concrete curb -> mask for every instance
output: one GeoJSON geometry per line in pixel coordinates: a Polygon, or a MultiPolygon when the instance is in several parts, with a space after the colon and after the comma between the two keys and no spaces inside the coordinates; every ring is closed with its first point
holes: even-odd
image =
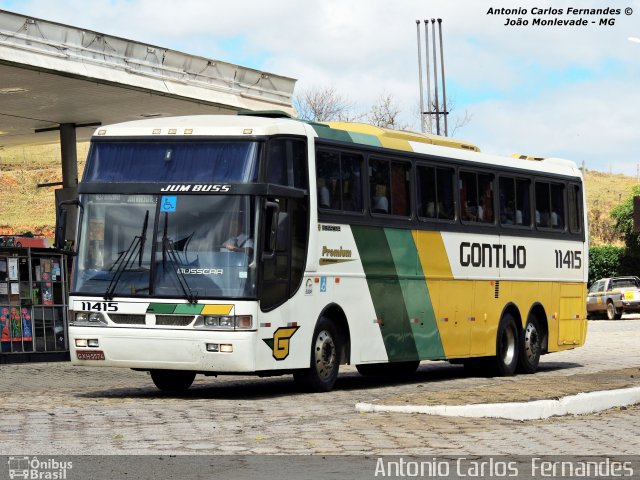
{"type": "Polygon", "coordinates": [[[532,420],[548,418],[554,416],[589,414],[617,407],[632,405],[640,403],[640,387],[582,393],[563,397],[557,400],[542,400],[527,402],[475,404],[451,406],[445,405],[422,406],[414,405],[376,405],[369,403],[357,403],[355,407],[356,411],[361,412],[418,413],[432,415],[480,418],[497,418],[517,420],[532,420]]]}

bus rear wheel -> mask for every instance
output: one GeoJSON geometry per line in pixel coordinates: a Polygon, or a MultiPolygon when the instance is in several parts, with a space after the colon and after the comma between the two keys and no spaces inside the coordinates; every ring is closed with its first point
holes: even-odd
{"type": "Polygon", "coordinates": [[[496,340],[496,355],[493,359],[494,367],[493,369],[498,376],[509,376],[515,373],[518,362],[518,340],[519,336],[514,317],[509,313],[505,313],[499,323],[496,340]]]}
{"type": "Polygon", "coordinates": [[[195,378],[195,372],[175,370],[151,370],[150,372],[152,380],[158,389],[162,391],[173,392],[183,392],[189,389],[195,378]]]}
{"type": "Polygon", "coordinates": [[[521,372],[529,374],[533,373],[537,370],[540,358],[542,348],[543,332],[540,327],[538,321],[535,317],[529,317],[523,330],[520,334],[518,358],[518,368],[521,372]]]}
{"type": "Polygon", "coordinates": [[[321,317],[316,326],[312,339],[311,350],[310,367],[305,369],[297,370],[293,372],[294,379],[299,386],[308,391],[319,392],[326,392],[332,389],[337,379],[341,354],[341,346],[335,325],[332,321],[325,317],[321,317]]]}

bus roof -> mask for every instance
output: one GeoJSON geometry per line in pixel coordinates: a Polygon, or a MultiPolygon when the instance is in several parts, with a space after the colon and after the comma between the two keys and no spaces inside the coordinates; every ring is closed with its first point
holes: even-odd
{"type": "Polygon", "coordinates": [[[261,116],[260,112],[246,112],[242,115],[199,115],[145,119],[98,127],[93,137],[162,137],[166,141],[167,137],[204,136],[248,137],[284,134],[293,135],[315,135],[323,139],[424,154],[488,164],[492,166],[511,167],[578,177],[583,176],[574,162],[556,158],[545,158],[522,155],[514,155],[510,157],[481,153],[478,147],[468,142],[450,137],[444,137],[430,134],[388,129],[361,123],[339,122],[308,122],[290,118],[287,114],[278,115],[274,112],[269,112],[268,116],[261,116]]]}

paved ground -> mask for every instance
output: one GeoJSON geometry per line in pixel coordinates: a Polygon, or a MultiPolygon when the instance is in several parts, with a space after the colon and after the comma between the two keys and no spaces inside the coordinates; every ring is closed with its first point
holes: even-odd
{"type": "Polygon", "coordinates": [[[640,407],[621,408],[593,415],[524,422],[486,419],[462,419],[402,414],[358,414],[353,407],[358,402],[431,402],[435,399],[460,402],[509,398],[507,392],[526,397],[538,396],[543,391],[555,397],[573,392],[576,382],[600,384],[610,371],[611,382],[635,383],[640,374],[640,319],[613,322],[591,321],[587,344],[583,349],[544,356],[537,375],[506,378],[466,378],[463,368],[443,362],[425,362],[413,379],[393,382],[363,378],[351,367],[343,369],[335,391],[324,394],[299,394],[290,376],[262,379],[243,377],[199,378],[187,395],[175,396],[158,393],[147,374],[119,369],[75,368],[66,363],[4,365],[0,367],[1,408],[0,435],[0,455],[105,454],[192,454],[403,454],[427,455],[458,454],[639,454],[640,407]]]}

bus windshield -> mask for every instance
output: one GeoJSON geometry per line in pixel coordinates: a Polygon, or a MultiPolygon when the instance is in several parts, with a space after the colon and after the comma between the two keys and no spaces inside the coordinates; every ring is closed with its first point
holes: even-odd
{"type": "Polygon", "coordinates": [[[208,141],[171,142],[159,141],[153,142],[109,141],[93,142],[88,158],[83,182],[218,182],[247,183],[257,180],[259,143],[243,141],[208,141]]]}
{"type": "Polygon", "coordinates": [[[82,197],[83,210],[73,291],[79,294],[98,294],[108,299],[116,296],[182,298],[193,300],[200,298],[255,298],[254,251],[255,207],[250,196],[149,195],[89,194],[82,197]]]}

